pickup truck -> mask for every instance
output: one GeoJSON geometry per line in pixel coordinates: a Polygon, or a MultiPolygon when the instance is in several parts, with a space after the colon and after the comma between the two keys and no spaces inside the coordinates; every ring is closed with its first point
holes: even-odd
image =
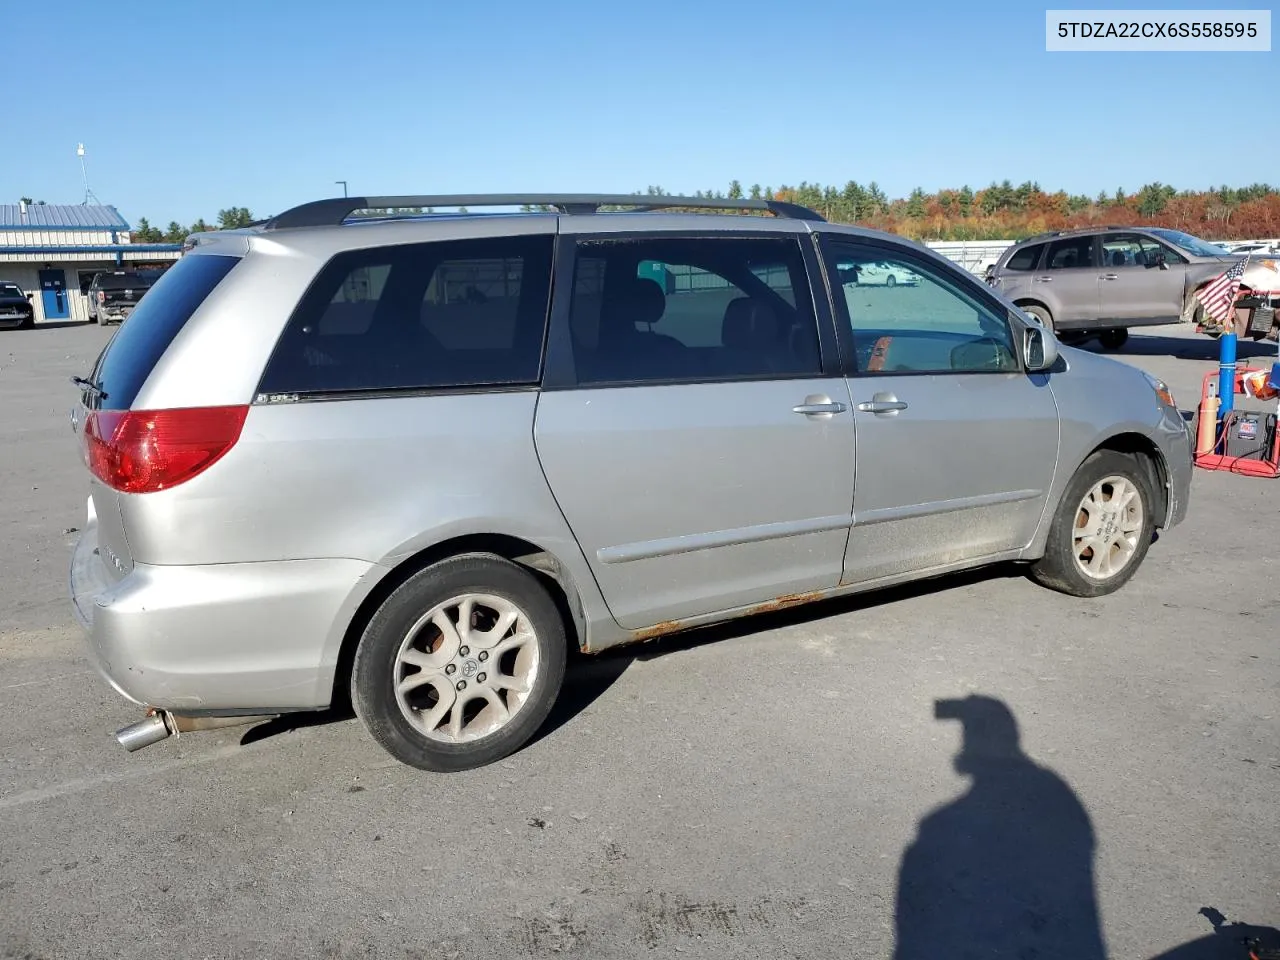
{"type": "Polygon", "coordinates": [[[16,283],[0,280],[0,327],[15,327],[21,329],[29,328],[34,325],[34,308],[30,297],[16,283]]]}
{"type": "Polygon", "coordinates": [[[101,324],[124,321],[154,282],[152,277],[137,272],[123,271],[98,273],[90,284],[88,310],[90,322],[101,324]]]}

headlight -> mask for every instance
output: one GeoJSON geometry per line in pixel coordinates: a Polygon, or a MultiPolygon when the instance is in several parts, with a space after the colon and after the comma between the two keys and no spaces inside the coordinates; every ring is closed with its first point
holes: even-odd
{"type": "Polygon", "coordinates": [[[1174,409],[1178,409],[1173,396],[1167,384],[1163,381],[1143,371],[1143,375],[1157,395],[1165,404],[1174,409]]]}

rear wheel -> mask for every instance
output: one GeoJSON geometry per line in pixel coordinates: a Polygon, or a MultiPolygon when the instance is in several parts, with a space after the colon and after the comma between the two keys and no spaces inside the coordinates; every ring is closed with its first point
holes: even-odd
{"type": "Polygon", "coordinates": [[[897,283],[896,276],[890,273],[886,280],[886,286],[890,287],[894,287],[897,283]]]}
{"type": "Polygon", "coordinates": [[[566,662],[566,631],[556,604],[535,576],[516,564],[489,554],[470,554],[444,560],[416,574],[395,590],[375,613],[359,643],[352,670],[352,702],[358,716],[381,746],[403,763],[425,770],[458,771],[486,765],[513,753],[528,741],[546,718],[560,690],[566,662]]]}
{"type": "Polygon", "coordinates": [[[1111,350],[1119,349],[1126,343],[1129,337],[1129,330],[1122,328],[1101,331],[1099,338],[1101,345],[1105,348],[1111,350]]]}
{"type": "Polygon", "coordinates": [[[1154,499],[1146,469],[1134,456],[1103,449],[1088,456],[1068,485],[1052,522],[1044,556],[1032,564],[1032,576],[1043,585],[1076,597],[1099,597],[1116,591],[1132,577],[1146,555],[1155,529],[1154,499]]]}
{"type": "Polygon", "coordinates": [[[1054,326],[1051,314],[1046,308],[1036,304],[1028,304],[1024,305],[1020,305],[1020,309],[1039,320],[1050,331],[1054,331],[1054,326]]]}

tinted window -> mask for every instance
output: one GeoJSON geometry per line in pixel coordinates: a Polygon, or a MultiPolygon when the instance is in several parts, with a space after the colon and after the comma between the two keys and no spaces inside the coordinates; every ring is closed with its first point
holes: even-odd
{"type": "Polygon", "coordinates": [[[150,290],[120,327],[101,356],[95,369],[96,380],[106,396],[99,399],[102,409],[129,409],[155,365],[187,321],[208,295],[239,261],[236,257],[200,255],[182,257],[150,290]]]}
{"type": "Polygon", "coordinates": [[[98,278],[98,288],[104,290],[129,289],[137,289],[152,285],[152,279],[136,274],[126,274],[122,275],[112,274],[104,274],[98,278]]]}
{"type": "Polygon", "coordinates": [[[971,290],[966,282],[906,252],[886,257],[883,248],[841,242],[829,248],[828,261],[831,274],[844,278],[837,304],[853,334],[857,372],[865,374],[1012,372],[1020,369],[1008,320],[971,290]],[[866,264],[885,264],[901,278],[894,286],[865,284],[861,279],[866,264]]]}
{"type": "Polygon", "coordinates": [[[1064,269],[1096,267],[1093,250],[1093,236],[1060,239],[1049,244],[1045,262],[1047,269],[1064,269]]]}
{"type": "Polygon", "coordinates": [[[15,285],[5,284],[0,284],[0,295],[8,297],[20,297],[24,296],[23,291],[15,285]]]}
{"type": "Polygon", "coordinates": [[[570,322],[577,380],[581,383],[638,382],[808,376],[821,372],[818,336],[801,249],[796,239],[725,238],[666,238],[582,241],[578,244],[570,322]]]}
{"type": "Polygon", "coordinates": [[[326,265],[289,322],[264,375],[261,393],[294,393],[442,388],[536,384],[539,378],[549,291],[553,239],[549,235],[449,241],[352,251],[338,255],[326,265]]]}
{"type": "Polygon", "coordinates": [[[1044,244],[1035,244],[1016,251],[1005,264],[1004,270],[1025,271],[1033,269],[1038,262],[1040,255],[1044,248],[1044,244]]]}

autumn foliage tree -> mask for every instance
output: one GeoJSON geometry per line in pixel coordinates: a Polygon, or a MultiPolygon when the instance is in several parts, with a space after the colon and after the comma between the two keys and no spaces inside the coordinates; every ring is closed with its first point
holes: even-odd
{"type": "MultiPolygon", "coordinates": [[[[1157,181],[1131,193],[1122,189],[1100,192],[1096,198],[1062,191],[1046,192],[1039,183],[1029,181],[1016,185],[1007,180],[976,190],[967,185],[930,194],[916,187],[906,197],[890,200],[874,181],[864,185],[852,180],[839,187],[806,182],[774,188],[752,185],[748,196],[796,203],[812,208],[831,222],[853,223],[922,240],[1017,240],[1042,232],[1103,224],[1159,226],[1177,229],[1213,240],[1280,236],[1280,192],[1265,183],[1241,188],[1220,187],[1209,191],[1182,191],[1157,181]]],[[[733,181],[728,191],[695,191],[698,198],[735,199],[743,195],[739,181],[733,181]]],[[[665,193],[660,187],[650,187],[641,196],[665,193]]]]}

